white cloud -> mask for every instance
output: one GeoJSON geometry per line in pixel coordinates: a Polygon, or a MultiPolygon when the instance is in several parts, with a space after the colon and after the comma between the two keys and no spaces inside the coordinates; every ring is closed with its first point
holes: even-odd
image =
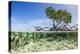
{"type": "MultiPolygon", "coordinates": [[[[12,22],[11,20],[11,27],[12,29],[10,30],[15,31],[25,31],[29,30],[30,31],[35,29],[31,27],[33,26],[38,27],[52,27],[52,21],[49,19],[36,19],[23,23],[22,22],[15,19],[16,18],[11,18],[12,22]]],[[[72,26],[76,24],[77,23],[73,22],[70,24],[72,26]]]]}
{"type": "Polygon", "coordinates": [[[25,24],[21,22],[20,22],[14,18],[11,18],[11,30],[14,31],[24,31],[24,29],[23,28],[27,25],[25,24]]]}
{"type": "Polygon", "coordinates": [[[13,20],[11,22],[12,24],[11,25],[12,31],[25,31],[29,28],[33,26],[48,27],[51,27],[51,20],[47,19],[38,19],[32,20],[26,23],[23,23],[19,21],[14,18],[10,19],[13,20]]]}

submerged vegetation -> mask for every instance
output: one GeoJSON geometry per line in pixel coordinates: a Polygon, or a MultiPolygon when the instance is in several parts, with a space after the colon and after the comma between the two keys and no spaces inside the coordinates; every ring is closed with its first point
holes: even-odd
{"type": "Polygon", "coordinates": [[[77,44],[78,40],[77,42],[78,38],[76,37],[78,37],[78,33],[76,32],[9,32],[9,38],[10,36],[9,41],[10,41],[9,44],[9,51],[12,52],[33,52],[44,51],[59,50],[73,49],[77,48],[78,42],[77,44]]]}

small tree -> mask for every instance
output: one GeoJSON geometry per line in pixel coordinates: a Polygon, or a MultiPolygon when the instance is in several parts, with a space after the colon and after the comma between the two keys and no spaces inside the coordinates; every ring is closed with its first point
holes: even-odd
{"type": "Polygon", "coordinates": [[[65,25],[69,25],[67,24],[71,23],[71,19],[72,17],[71,12],[70,14],[67,10],[63,10],[61,9],[57,10],[50,6],[51,7],[47,7],[45,10],[46,14],[50,20],[51,19],[53,22],[53,27],[49,30],[59,30],[57,29],[61,27],[57,27],[61,24],[61,22],[65,23],[65,25]]]}

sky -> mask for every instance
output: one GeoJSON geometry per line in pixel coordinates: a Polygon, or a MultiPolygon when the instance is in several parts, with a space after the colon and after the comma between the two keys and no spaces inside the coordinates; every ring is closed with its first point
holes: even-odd
{"type": "Polygon", "coordinates": [[[78,20],[78,9],[77,5],[62,4],[46,3],[42,3],[28,2],[24,2],[15,1],[11,2],[11,27],[12,31],[25,31],[29,28],[33,26],[47,27],[51,27],[52,25],[52,21],[47,17],[45,13],[45,9],[49,6],[51,6],[57,10],[62,9],[64,10],[65,9],[72,14],[72,25],[75,24],[77,24],[78,20]]]}

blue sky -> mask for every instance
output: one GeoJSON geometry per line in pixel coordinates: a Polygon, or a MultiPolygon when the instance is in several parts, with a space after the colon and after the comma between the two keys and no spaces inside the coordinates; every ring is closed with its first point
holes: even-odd
{"type": "Polygon", "coordinates": [[[20,2],[14,1],[13,3],[12,1],[11,10],[11,18],[12,22],[11,20],[12,25],[11,23],[12,29],[12,30],[17,31],[24,31],[30,27],[33,26],[39,26],[43,27],[48,26],[46,27],[51,27],[52,23],[52,21],[47,17],[45,13],[45,9],[49,6],[51,6],[56,9],[58,10],[59,9],[65,9],[72,14],[72,22],[73,24],[77,24],[78,18],[78,9],[77,11],[78,7],[75,5],[61,4],[54,4],[50,3],[52,4],[48,3],[39,3],[25,2],[20,2]]]}

